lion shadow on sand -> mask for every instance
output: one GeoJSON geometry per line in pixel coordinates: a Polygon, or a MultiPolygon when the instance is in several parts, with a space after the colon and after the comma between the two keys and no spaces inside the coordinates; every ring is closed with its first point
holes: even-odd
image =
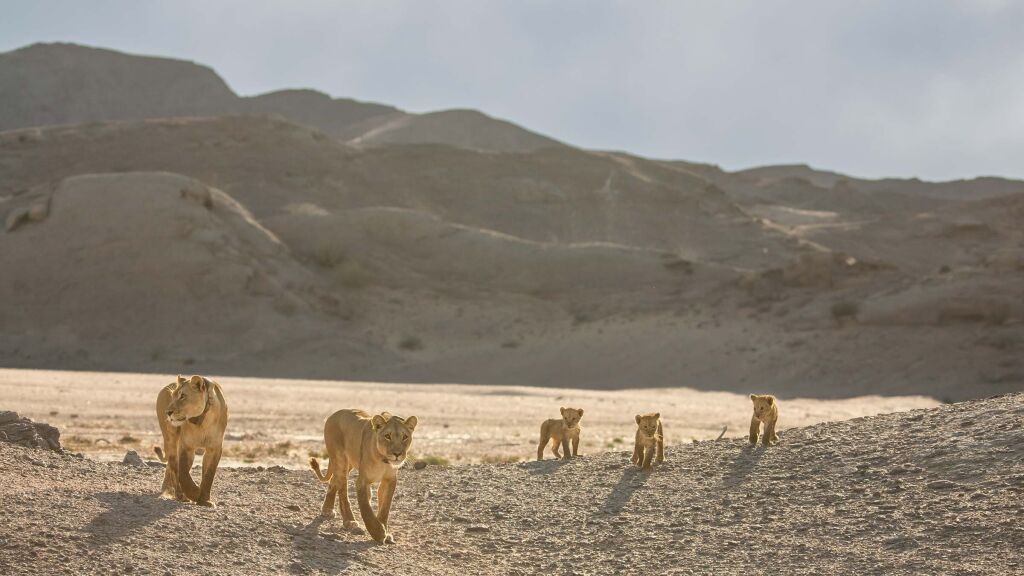
{"type": "Polygon", "coordinates": [[[156,497],[152,494],[141,494],[121,492],[101,492],[93,495],[106,509],[99,513],[85,528],[91,539],[101,544],[111,544],[163,518],[182,506],[180,502],[156,497]]]}
{"type": "Polygon", "coordinates": [[[519,466],[526,470],[530,475],[549,475],[555,473],[564,466],[573,461],[571,460],[556,459],[552,458],[538,461],[532,460],[520,463],[519,466]]]}
{"type": "Polygon", "coordinates": [[[298,528],[281,525],[281,530],[291,536],[294,560],[288,567],[289,572],[295,574],[308,574],[313,572],[340,573],[353,564],[359,564],[358,554],[378,546],[393,546],[389,544],[379,545],[372,541],[368,535],[347,531],[341,528],[341,519],[332,520],[318,516],[302,527],[298,528]],[[331,529],[321,532],[321,526],[326,523],[337,524],[337,529],[331,529]]]}
{"type": "Polygon", "coordinates": [[[724,485],[728,487],[732,487],[744,483],[749,475],[757,466],[760,460],[764,455],[766,449],[759,445],[755,447],[748,444],[744,444],[723,476],[722,480],[724,485]]]}

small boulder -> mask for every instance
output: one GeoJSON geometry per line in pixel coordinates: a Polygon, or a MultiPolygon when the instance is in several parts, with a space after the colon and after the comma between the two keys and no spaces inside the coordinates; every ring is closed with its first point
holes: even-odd
{"type": "Polygon", "coordinates": [[[122,462],[127,465],[143,468],[147,466],[143,460],[135,450],[128,450],[126,453],[122,462]]]}
{"type": "Polygon", "coordinates": [[[427,463],[427,462],[422,460],[418,460],[413,464],[413,468],[416,470],[421,470],[426,468],[428,464],[427,463]]]}

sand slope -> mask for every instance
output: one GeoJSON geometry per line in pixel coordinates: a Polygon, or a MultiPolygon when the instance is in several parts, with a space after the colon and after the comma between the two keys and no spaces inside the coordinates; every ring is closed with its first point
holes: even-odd
{"type": "Polygon", "coordinates": [[[6,520],[0,526],[0,567],[8,574],[175,572],[182,562],[210,573],[418,574],[653,573],[678,574],[750,574],[767,570],[789,574],[904,574],[964,572],[999,575],[1019,572],[1024,566],[1024,537],[1019,530],[1024,484],[1024,438],[1019,424],[1024,415],[1024,398],[1018,395],[789,430],[776,447],[751,449],[740,439],[669,447],[665,464],[647,475],[628,467],[628,451],[586,456],[565,464],[557,461],[402,470],[390,525],[399,543],[375,547],[365,536],[344,532],[338,520],[317,519],[324,489],[309,471],[226,469],[219,474],[213,492],[220,505],[215,511],[156,499],[162,470],[91,462],[0,444],[0,481],[7,487],[1,497],[6,520]],[[195,534],[186,546],[167,534],[195,534]]]}

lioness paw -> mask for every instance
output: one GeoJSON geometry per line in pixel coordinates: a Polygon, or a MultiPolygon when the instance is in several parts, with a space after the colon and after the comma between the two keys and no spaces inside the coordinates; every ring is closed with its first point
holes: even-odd
{"type": "Polygon", "coordinates": [[[197,505],[210,508],[216,508],[216,503],[212,501],[207,500],[205,501],[200,501],[196,502],[197,505]]]}
{"type": "Polygon", "coordinates": [[[393,536],[394,535],[388,534],[384,539],[384,543],[389,544],[395,544],[395,540],[393,536]]]}

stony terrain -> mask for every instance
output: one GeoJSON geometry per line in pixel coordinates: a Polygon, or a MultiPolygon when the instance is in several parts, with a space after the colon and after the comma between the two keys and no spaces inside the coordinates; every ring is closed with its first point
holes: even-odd
{"type": "Polygon", "coordinates": [[[398,544],[377,547],[364,536],[343,531],[339,521],[317,518],[323,491],[311,472],[269,468],[224,469],[217,477],[215,511],[155,498],[162,469],[82,460],[0,443],[0,572],[7,574],[101,573],[118,574],[236,573],[353,574],[650,574],[1012,574],[1024,572],[1024,498],[1024,395],[1018,394],[785,431],[777,447],[751,449],[742,438],[670,446],[665,464],[646,474],[629,467],[627,451],[584,456],[569,463],[557,461],[403,469],[391,522],[398,544]]]}

